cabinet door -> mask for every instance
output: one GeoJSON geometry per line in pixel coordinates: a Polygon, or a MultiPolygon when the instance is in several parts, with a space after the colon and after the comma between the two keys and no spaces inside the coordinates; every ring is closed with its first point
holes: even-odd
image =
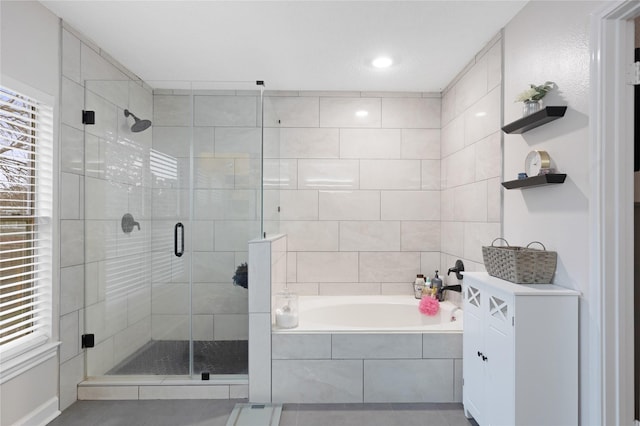
{"type": "Polygon", "coordinates": [[[483,408],[485,395],[484,388],[485,384],[484,373],[484,363],[482,360],[483,340],[482,299],[482,295],[479,289],[471,285],[465,287],[464,300],[464,321],[463,344],[463,377],[464,381],[463,390],[463,400],[466,411],[473,416],[479,424],[483,424],[483,408]]]}
{"type": "Polygon", "coordinates": [[[485,404],[487,425],[510,425],[515,423],[515,384],[513,328],[513,302],[511,298],[500,295],[489,294],[487,298],[488,305],[487,322],[485,337],[485,373],[487,394],[485,404]]]}

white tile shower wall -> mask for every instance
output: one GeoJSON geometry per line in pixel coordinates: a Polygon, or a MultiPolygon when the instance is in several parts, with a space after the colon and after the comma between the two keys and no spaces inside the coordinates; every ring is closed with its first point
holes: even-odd
{"type": "Polygon", "coordinates": [[[188,260],[192,259],[193,301],[195,339],[246,340],[248,336],[248,298],[246,289],[233,284],[232,278],[238,265],[247,261],[248,241],[259,236],[260,135],[257,94],[240,91],[193,92],[162,90],[153,95],[153,152],[156,163],[152,159],[153,210],[152,225],[154,236],[152,244],[154,260],[152,321],[153,339],[189,339],[187,318],[190,304],[187,284],[189,279],[188,260]],[[173,257],[173,227],[178,220],[185,225],[185,255],[180,258],[173,257]],[[193,200],[193,222],[188,221],[189,211],[190,142],[193,136],[193,165],[194,187],[193,200]],[[162,274],[161,266],[170,262],[169,270],[162,274]]]}
{"type": "Polygon", "coordinates": [[[440,97],[436,94],[410,93],[310,92],[269,93],[264,115],[275,118],[266,120],[266,147],[265,155],[281,166],[273,166],[270,181],[279,182],[279,204],[271,204],[265,196],[265,217],[269,220],[280,220],[280,231],[288,235],[288,286],[301,294],[343,295],[350,294],[411,293],[410,284],[416,273],[440,269],[440,97]],[[278,168],[280,172],[279,179],[274,173],[278,168]]]}
{"type": "Polygon", "coordinates": [[[149,247],[150,175],[143,171],[148,164],[151,132],[134,134],[129,131],[130,124],[122,112],[127,107],[142,117],[152,117],[152,96],[148,87],[99,48],[85,39],[77,32],[63,23],[62,38],[61,155],[60,193],[61,197],[61,233],[60,237],[61,265],[60,324],[62,344],[60,363],[60,408],[65,409],[77,399],[77,384],[85,378],[85,356],[80,346],[80,337],[84,332],[96,334],[97,347],[87,350],[87,375],[103,374],[150,339],[151,333],[149,296],[151,285],[149,270],[150,258],[138,254],[149,247]],[[125,212],[131,212],[141,224],[141,231],[126,236],[119,229],[119,220],[125,212]],[[96,125],[86,127],[81,123],[82,109],[96,110],[96,125]]]}
{"type": "MultiPolygon", "coordinates": [[[[441,193],[441,263],[445,269],[454,264],[456,259],[462,259],[468,271],[484,270],[481,246],[490,244],[492,239],[501,235],[501,197],[502,155],[501,151],[502,133],[500,129],[501,111],[500,95],[501,91],[502,37],[499,33],[445,89],[442,96],[441,193]]],[[[447,278],[447,283],[454,284],[458,281],[452,275],[447,278]]]]}

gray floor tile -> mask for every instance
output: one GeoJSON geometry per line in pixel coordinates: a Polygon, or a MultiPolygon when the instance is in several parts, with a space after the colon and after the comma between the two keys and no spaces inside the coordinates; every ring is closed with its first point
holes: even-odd
{"type": "MultiPolygon", "coordinates": [[[[156,400],[152,401],[79,401],[63,412],[50,426],[224,426],[236,403],[247,400],[156,400]]],[[[478,426],[475,422],[467,420],[464,416],[461,404],[392,404],[284,404],[279,426],[478,426]]]]}

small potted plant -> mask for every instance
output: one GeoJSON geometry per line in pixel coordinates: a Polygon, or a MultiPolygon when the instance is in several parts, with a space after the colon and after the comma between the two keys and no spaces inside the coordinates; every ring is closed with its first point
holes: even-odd
{"type": "Polygon", "coordinates": [[[248,266],[246,262],[240,264],[237,268],[233,277],[233,281],[234,285],[244,287],[246,290],[248,287],[248,266]]]}
{"type": "Polygon", "coordinates": [[[529,115],[540,110],[542,106],[541,101],[546,95],[550,91],[557,85],[554,82],[548,81],[543,84],[539,85],[530,84],[530,88],[524,91],[517,96],[515,102],[524,102],[523,111],[523,116],[529,115]]]}

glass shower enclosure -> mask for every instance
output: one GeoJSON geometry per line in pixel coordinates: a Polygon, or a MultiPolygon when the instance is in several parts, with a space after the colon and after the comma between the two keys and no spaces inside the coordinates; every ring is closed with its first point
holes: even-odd
{"type": "Polygon", "coordinates": [[[84,238],[85,242],[85,336],[95,344],[86,350],[86,372],[88,377],[111,375],[186,375],[199,378],[202,373],[221,375],[247,373],[248,327],[246,269],[248,241],[263,236],[263,86],[255,83],[205,83],[153,82],[149,84],[129,81],[87,81],[85,85],[85,111],[95,111],[94,124],[85,124],[84,238]]]}

